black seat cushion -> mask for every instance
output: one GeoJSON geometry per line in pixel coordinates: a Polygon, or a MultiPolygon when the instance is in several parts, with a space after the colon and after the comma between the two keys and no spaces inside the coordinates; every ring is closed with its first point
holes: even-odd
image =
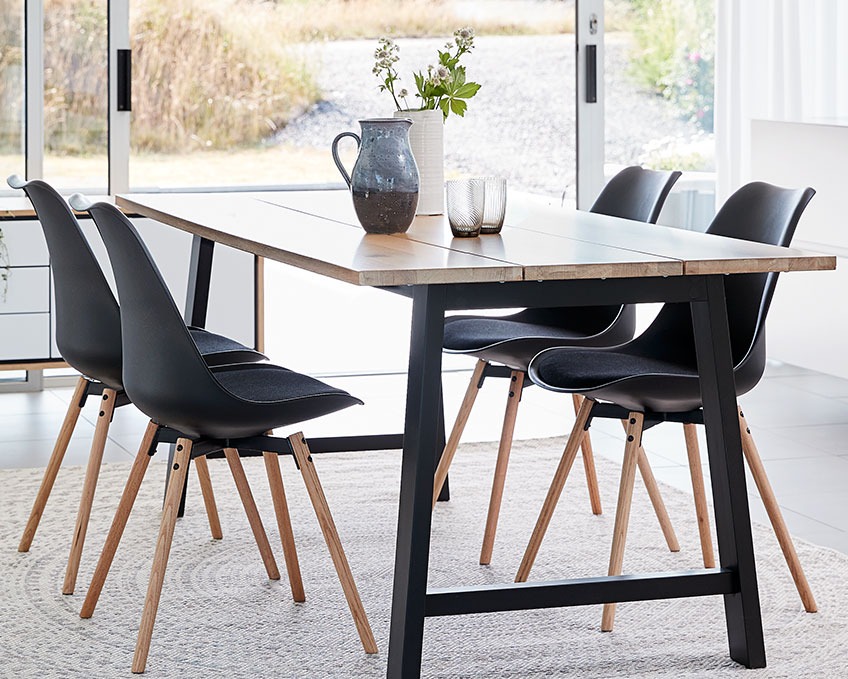
{"type": "Polygon", "coordinates": [[[623,351],[604,349],[583,350],[578,348],[544,351],[531,362],[529,370],[533,381],[551,390],[583,394],[597,400],[611,401],[633,411],[686,412],[700,407],[701,401],[697,371],[694,367],[656,358],[637,355],[623,351]]]}
{"type": "MultiPolygon", "coordinates": [[[[691,360],[658,357],[640,353],[638,343],[633,342],[619,347],[590,349],[572,348],[555,348],[541,352],[529,363],[528,374],[533,382],[553,391],[579,393],[597,400],[613,402],[632,411],[649,412],[688,412],[702,407],[700,384],[696,367],[691,360]]],[[[765,361],[765,341],[761,339],[734,369],[736,393],[741,396],[754,388],[761,378],[765,361]]]]}
{"type": "Polygon", "coordinates": [[[341,390],[310,377],[276,365],[255,363],[240,365],[230,365],[213,368],[215,379],[232,397],[226,409],[195,414],[203,420],[195,422],[190,414],[176,416],[166,423],[190,436],[220,438],[237,438],[263,434],[269,430],[322,416],[355,405],[361,405],[362,401],[341,390]]]}
{"type": "Polygon", "coordinates": [[[267,360],[266,356],[261,353],[225,336],[219,335],[200,328],[189,327],[190,334],[200,352],[204,357],[208,365],[213,366],[267,360]]]}
{"type": "Polygon", "coordinates": [[[609,346],[625,342],[632,338],[635,327],[635,308],[630,306],[584,309],[528,309],[512,315],[500,317],[472,316],[453,316],[445,319],[443,347],[446,352],[469,354],[493,363],[503,364],[513,369],[525,371],[533,356],[546,349],[558,346],[609,346]]]}

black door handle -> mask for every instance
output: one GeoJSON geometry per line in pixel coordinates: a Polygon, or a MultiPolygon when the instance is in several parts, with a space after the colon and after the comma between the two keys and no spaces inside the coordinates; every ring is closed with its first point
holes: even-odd
{"type": "Polygon", "coordinates": [[[117,111],[132,111],[132,73],[131,50],[127,49],[117,49],[117,111]]]}
{"type": "Polygon", "coordinates": [[[586,103],[597,103],[597,45],[586,45],[585,65],[586,97],[586,103]]]}

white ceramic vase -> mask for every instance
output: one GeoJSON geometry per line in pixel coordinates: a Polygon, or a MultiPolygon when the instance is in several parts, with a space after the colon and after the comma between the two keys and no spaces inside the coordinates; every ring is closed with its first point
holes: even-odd
{"type": "Polygon", "coordinates": [[[395,111],[394,118],[408,118],[414,122],[409,131],[410,146],[418,168],[420,184],[418,206],[416,214],[425,215],[435,215],[444,213],[444,124],[442,110],[423,110],[421,111],[395,111]]]}

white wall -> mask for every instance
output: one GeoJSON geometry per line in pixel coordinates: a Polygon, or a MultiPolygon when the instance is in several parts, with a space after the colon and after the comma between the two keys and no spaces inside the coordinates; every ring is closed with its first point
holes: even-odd
{"type": "Polygon", "coordinates": [[[809,124],[753,120],[751,130],[752,150],[751,154],[752,180],[762,180],[789,187],[811,186],[817,191],[799,223],[793,245],[838,256],[837,271],[792,273],[781,276],[767,324],[768,353],[770,357],[799,366],[848,378],[848,305],[845,298],[848,290],[848,213],[844,206],[846,191],[846,164],[848,160],[848,121],[841,125],[836,122],[809,124]]]}

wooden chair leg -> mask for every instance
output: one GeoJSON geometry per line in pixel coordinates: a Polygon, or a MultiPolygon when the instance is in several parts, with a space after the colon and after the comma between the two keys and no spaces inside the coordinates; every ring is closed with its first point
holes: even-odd
{"type": "Polygon", "coordinates": [[[208,462],[205,456],[198,456],[194,461],[196,471],[209,523],[212,538],[218,540],[223,537],[212,484],[208,466],[208,462]]]}
{"type": "MultiPolygon", "coordinates": [[[[602,515],[602,507],[595,466],[594,457],[590,433],[586,429],[581,442],[581,451],[590,500],[591,508],[594,515],[602,515]]],[[[572,394],[572,398],[575,415],[579,413],[580,406],[585,397],[578,394],[572,394]]]]}
{"type": "Polygon", "coordinates": [[[518,409],[520,403],[525,373],[521,371],[512,371],[510,378],[510,388],[503,423],[491,493],[484,535],[479,563],[483,565],[490,565],[502,498],[518,409]]]}
{"type": "Polygon", "coordinates": [[[738,409],[743,452],[748,464],[795,584],[806,611],[812,613],[817,611],[817,605],[796,551],[787,526],[784,520],[763,464],[741,408],[738,409]]]}
{"type": "Polygon", "coordinates": [[[294,602],[305,602],[305,594],[302,579],[284,486],[279,464],[279,456],[275,453],[264,452],[263,455],[283,550],[286,567],[294,602]]]}
{"type": "Polygon", "coordinates": [[[671,552],[680,552],[680,546],[661,494],[659,487],[656,481],[644,448],[640,446],[638,455],[637,464],[644,483],[668,547],[671,552]]]}
{"type": "Polygon", "coordinates": [[[170,480],[166,493],[162,514],[161,524],[146,597],[132,666],[132,673],[143,673],[145,668],[160,597],[174,532],[182,491],[185,484],[190,460],[192,441],[180,438],[177,443],[170,480]]]}
{"type": "Polygon", "coordinates": [[[81,411],[81,403],[89,382],[81,376],[77,382],[76,387],[70,402],[37,494],[28,520],[18,546],[18,552],[27,552],[33,540],[59,470],[81,411]]]}
{"type": "Polygon", "coordinates": [[[103,392],[100,409],[91,448],[70,551],[63,584],[62,593],[68,595],[73,594],[78,572],[97,483],[101,466],[103,454],[116,401],[116,390],[106,388],[103,392]]]}
{"type": "Polygon", "coordinates": [[[515,579],[515,582],[525,582],[528,578],[536,557],[569,473],[577,454],[587,420],[594,404],[592,400],[587,398],[583,400],[567,443],[544,502],[515,579]]]}
{"type": "MultiPolygon", "coordinates": [[[[627,442],[625,448],[614,528],[608,575],[620,575],[622,571],[623,559],[636,471],[640,455],[643,418],[642,413],[632,412],[628,420],[627,429],[627,442]]],[[[602,631],[611,631],[613,627],[616,603],[606,603],[603,608],[602,623],[601,627],[602,631]]]]}
{"type": "Polygon", "coordinates": [[[280,580],[280,574],[269,542],[250,488],[237,450],[227,447],[224,452],[254,536],[268,576],[272,580],[280,580]]]}
{"type": "Polygon", "coordinates": [[[459,411],[451,432],[442,454],[434,476],[434,484],[433,507],[435,507],[443,486],[463,432],[480,389],[479,384],[488,362],[481,359],[476,364],[459,411]]]}
{"type": "MultiPolygon", "coordinates": [[[[668,547],[671,552],[679,552],[680,548],[678,540],[666,508],[658,485],[656,481],[648,458],[644,448],[640,445],[637,461],[638,468],[646,487],[653,508],[668,547]]],[[[629,426],[627,421],[621,420],[626,433],[629,426]]]]}
{"type": "Polygon", "coordinates": [[[715,568],[715,559],[711,535],[709,515],[706,498],[706,494],[696,429],[694,424],[684,424],[683,427],[693,491],[695,507],[704,568],[715,568]]]}
{"type": "Polygon", "coordinates": [[[90,618],[93,614],[134,503],[151,458],[151,447],[160,426],[151,421],[148,425],[144,435],[110,528],[106,541],[102,550],[83,604],[80,614],[80,618],[90,618]]]}
{"type": "Polygon", "coordinates": [[[377,653],[377,646],[334,522],[307,445],[302,433],[297,433],[288,438],[325,540],[365,652],[369,654],[377,653]]]}

